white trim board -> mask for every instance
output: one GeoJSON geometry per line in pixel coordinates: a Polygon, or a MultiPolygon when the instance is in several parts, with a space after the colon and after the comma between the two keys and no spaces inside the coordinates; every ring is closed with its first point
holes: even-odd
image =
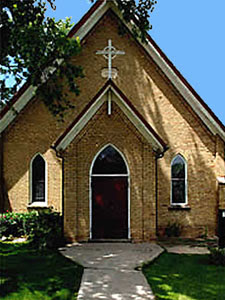
{"type": "Polygon", "coordinates": [[[102,2],[102,3],[95,11],[78,30],[75,34],[74,36],[79,38],[82,42],[82,40],[95,25],[111,6],[107,1],[108,0],[106,0],[102,2]]]}
{"type": "Polygon", "coordinates": [[[175,155],[171,161],[170,166],[170,203],[171,207],[176,206],[188,205],[188,166],[187,161],[184,156],[179,153],[180,154],[175,155]],[[177,157],[180,157],[184,163],[185,167],[185,181],[184,179],[185,185],[185,203],[173,203],[173,197],[172,192],[173,186],[172,169],[173,163],[177,157]]]}
{"type": "Polygon", "coordinates": [[[152,133],[150,133],[146,126],[132,110],[127,104],[114,89],[113,87],[112,89],[113,93],[112,94],[112,101],[114,101],[121,109],[128,118],[138,130],[146,139],[153,146],[153,150],[156,151],[159,149],[162,151],[163,151],[163,147],[152,133]]]}
{"type": "Polygon", "coordinates": [[[37,152],[32,158],[30,161],[29,174],[29,201],[28,206],[31,207],[33,206],[38,207],[47,207],[48,205],[48,167],[47,162],[43,155],[41,153],[37,152]],[[33,201],[33,190],[32,192],[33,180],[32,174],[33,168],[33,163],[34,159],[39,155],[40,155],[44,161],[45,165],[45,201],[41,202],[33,201]]]}
{"type": "Polygon", "coordinates": [[[13,109],[9,109],[9,110],[0,120],[0,133],[2,133],[7,127],[16,117],[18,113],[22,110],[35,94],[37,88],[32,86],[29,86],[28,88],[21,96],[16,102],[13,106],[12,104],[13,109]]]}
{"type": "Polygon", "coordinates": [[[70,130],[66,135],[59,143],[56,147],[56,150],[59,151],[65,150],[72,141],[79,133],[100,108],[103,104],[103,103],[108,101],[107,93],[110,88],[112,95],[112,102],[116,103],[131,122],[136,128],[145,138],[152,146],[154,151],[160,150],[162,152],[165,150],[163,145],[159,142],[153,134],[145,125],[142,121],[135,113],[115,90],[110,84],[109,84],[102,93],[95,101],[91,106],[82,116],[74,126],[70,130]]]}
{"type": "Polygon", "coordinates": [[[107,101],[107,93],[106,93],[109,88],[108,86],[108,88],[102,96],[101,94],[98,98],[91,106],[88,110],[80,119],[75,125],[68,133],[59,144],[56,148],[57,151],[61,150],[65,150],[67,147],[72,141],[79,133],[99,109],[102,105],[103,103],[107,101]]]}

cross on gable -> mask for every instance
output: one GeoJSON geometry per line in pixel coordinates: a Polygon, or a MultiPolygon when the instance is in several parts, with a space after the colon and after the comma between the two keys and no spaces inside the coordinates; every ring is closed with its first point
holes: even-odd
{"type": "Polygon", "coordinates": [[[124,55],[125,53],[124,51],[116,50],[116,48],[112,46],[112,42],[110,38],[108,41],[108,46],[106,47],[102,50],[97,51],[96,54],[105,56],[103,57],[108,60],[108,71],[107,69],[108,75],[108,79],[112,79],[112,60],[118,55],[124,55]]]}

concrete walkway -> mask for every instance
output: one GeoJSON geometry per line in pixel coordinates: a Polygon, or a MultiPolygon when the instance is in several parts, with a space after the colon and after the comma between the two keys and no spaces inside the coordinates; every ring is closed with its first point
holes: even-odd
{"type": "Polygon", "coordinates": [[[151,261],[160,255],[164,251],[159,245],[151,243],[152,244],[109,243],[89,243],[87,244],[79,244],[62,249],[61,253],[66,257],[81,264],[85,268],[78,297],[78,300],[91,300],[96,299],[119,300],[153,300],[155,298],[142,272],[135,270],[138,266],[140,266],[145,262],[151,261]]]}

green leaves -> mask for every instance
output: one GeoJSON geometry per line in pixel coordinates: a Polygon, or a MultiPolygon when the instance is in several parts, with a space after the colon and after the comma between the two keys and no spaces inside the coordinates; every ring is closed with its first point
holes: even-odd
{"type": "MultiPolygon", "coordinates": [[[[0,19],[0,36],[2,37],[0,41],[0,67],[1,71],[0,82],[0,108],[6,104],[10,105],[10,101],[15,93],[25,81],[29,81],[33,85],[38,87],[37,91],[38,95],[50,110],[52,114],[63,120],[66,111],[74,107],[69,98],[69,94],[73,93],[78,96],[80,92],[75,79],[83,77],[82,67],[71,64],[71,58],[80,53],[81,47],[79,39],[68,38],[67,35],[72,26],[70,18],[56,22],[54,18],[45,17],[46,7],[44,0],[1,0],[0,19]]],[[[151,27],[149,20],[150,13],[153,11],[156,1],[154,0],[116,0],[126,22],[134,21],[133,32],[135,36],[140,38],[145,41],[146,33],[151,27]]],[[[47,0],[53,9],[55,9],[54,0],[47,0]]]]}
{"type": "Polygon", "coordinates": [[[156,0],[141,0],[137,1],[137,5],[135,0],[128,1],[124,0],[117,0],[118,4],[118,6],[122,12],[124,17],[127,22],[133,21],[135,25],[134,25],[132,29],[135,36],[140,38],[143,42],[146,42],[146,35],[148,30],[152,29],[152,26],[149,21],[150,15],[153,11],[157,2],[156,0]]]}
{"type": "Polygon", "coordinates": [[[0,240],[3,236],[6,237],[16,237],[27,236],[30,241],[31,239],[33,244],[40,248],[47,247],[53,248],[58,246],[61,241],[62,234],[61,230],[62,226],[62,218],[59,213],[50,210],[46,210],[41,212],[33,211],[26,213],[21,213],[7,212],[0,215],[0,240]]]}
{"type": "MultiPolygon", "coordinates": [[[[76,78],[82,76],[82,71],[81,67],[76,67],[70,62],[70,58],[79,53],[81,49],[80,44],[78,40],[68,38],[67,35],[72,26],[68,17],[65,21],[61,20],[57,22],[52,18],[45,18],[46,4],[43,0],[28,0],[24,1],[18,0],[2,0],[2,8],[0,12],[0,34],[3,38],[0,47],[2,50],[0,54],[0,68],[4,70],[0,79],[0,109],[5,103],[9,103],[17,89],[18,90],[22,83],[28,80],[33,85],[38,87],[38,94],[54,115],[59,115],[61,112],[60,118],[62,119],[65,111],[72,107],[69,100],[63,90],[68,87],[71,92],[79,93],[78,87],[75,83],[76,78]],[[65,81],[65,84],[55,84],[59,81],[56,77],[60,68],[60,81],[65,81]],[[44,92],[47,86],[48,94],[44,92]],[[68,71],[63,73],[62,69],[68,71]]],[[[48,0],[48,1],[54,9],[54,1],[48,0]]]]}
{"type": "MultiPolygon", "coordinates": [[[[132,22],[133,26],[132,30],[134,35],[139,38],[144,42],[146,42],[146,35],[148,30],[152,29],[152,26],[149,19],[150,15],[153,11],[157,2],[156,0],[115,0],[113,1],[117,2],[118,7],[121,11],[126,22],[134,21],[132,22]]],[[[92,0],[90,1],[94,2],[97,0],[92,0]]]]}

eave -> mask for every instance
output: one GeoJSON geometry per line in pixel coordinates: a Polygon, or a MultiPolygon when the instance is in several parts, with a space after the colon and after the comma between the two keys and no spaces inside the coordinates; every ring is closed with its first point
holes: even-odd
{"type": "Polygon", "coordinates": [[[70,125],[55,143],[54,148],[58,151],[64,151],[88,123],[104,103],[108,101],[108,92],[112,93],[111,94],[110,98],[112,102],[116,103],[126,116],[129,120],[146,140],[148,142],[152,145],[153,150],[158,153],[164,153],[168,148],[166,144],[145,119],[136,109],[133,105],[125,95],[116,85],[112,80],[108,80],[102,88],[88,104],[84,109],[70,125]]]}

